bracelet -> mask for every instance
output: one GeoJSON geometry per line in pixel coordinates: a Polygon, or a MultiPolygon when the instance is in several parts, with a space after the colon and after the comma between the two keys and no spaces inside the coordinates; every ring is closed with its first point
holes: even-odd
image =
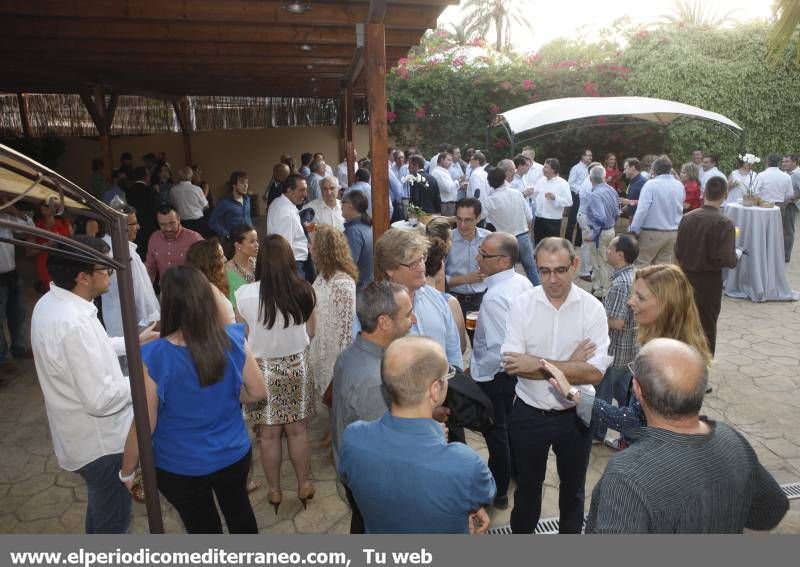
{"type": "Polygon", "coordinates": [[[123,470],[119,470],[118,474],[119,480],[123,483],[131,482],[135,479],[137,472],[135,469],[134,472],[127,476],[123,476],[122,471],[123,470]]]}

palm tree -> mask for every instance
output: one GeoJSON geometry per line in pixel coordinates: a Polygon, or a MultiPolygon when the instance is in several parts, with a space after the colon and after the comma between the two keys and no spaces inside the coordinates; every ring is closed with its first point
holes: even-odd
{"type": "Polygon", "coordinates": [[[471,38],[471,36],[467,28],[468,27],[466,23],[462,21],[461,23],[449,23],[450,30],[447,30],[450,35],[449,39],[454,46],[461,46],[466,45],[471,38]]]}
{"type": "Polygon", "coordinates": [[[463,23],[469,36],[477,35],[486,36],[491,28],[495,32],[495,48],[499,51],[507,50],[511,46],[510,31],[512,21],[532,32],[532,27],[527,17],[527,10],[532,4],[531,0],[466,0],[463,5],[464,15],[463,23]]]}
{"type": "MultiPolygon", "coordinates": [[[[783,54],[795,35],[800,25],[800,3],[795,0],[775,0],[773,11],[778,16],[770,32],[769,55],[771,60],[775,61],[783,54]]],[[[795,48],[795,57],[797,62],[800,63],[800,42],[798,42],[795,48]]]]}
{"type": "Polygon", "coordinates": [[[733,12],[729,12],[721,13],[701,0],[673,0],[673,9],[671,13],[661,16],[662,23],[669,25],[679,25],[696,28],[714,27],[733,20],[732,16],[733,12]]]}

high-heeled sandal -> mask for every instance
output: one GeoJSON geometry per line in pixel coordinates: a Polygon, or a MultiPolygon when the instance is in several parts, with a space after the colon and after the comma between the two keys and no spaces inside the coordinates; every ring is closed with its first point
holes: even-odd
{"type": "Polygon", "coordinates": [[[302,504],[304,509],[307,509],[307,501],[313,499],[315,492],[315,486],[310,482],[308,482],[298,489],[298,497],[302,504]]]}
{"type": "Polygon", "coordinates": [[[282,501],[282,492],[279,488],[278,490],[270,490],[268,494],[268,501],[274,508],[276,516],[277,515],[279,507],[282,501]]]}

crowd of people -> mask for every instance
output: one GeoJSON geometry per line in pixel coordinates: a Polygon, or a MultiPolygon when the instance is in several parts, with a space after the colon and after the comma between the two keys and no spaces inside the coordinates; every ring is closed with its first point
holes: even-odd
{"type": "MultiPolygon", "coordinates": [[[[244,171],[231,172],[226,195],[215,204],[197,168],[181,168],[175,185],[167,161],[150,154],[138,168],[126,153],[105,197],[127,216],[141,348],[159,491],[176,508],[188,533],[221,533],[220,510],[230,533],[256,533],[257,525],[248,496],[253,442],[258,446],[271,506],[277,515],[285,498],[281,468],[284,436],[297,484],[291,489],[305,508],[315,495],[308,421],[321,411],[329,426],[318,447],[330,448],[352,514],[351,533],[484,533],[489,527],[487,508],[508,509],[510,487],[516,486],[510,526],[514,533],[533,533],[538,522],[550,448],[554,451],[559,479],[560,532],[580,533],[583,528],[586,472],[593,442],[619,449],[593,492],[587,532],[734,532],[775,527],[789,507],[785,497],[744,438],[728,426],[700,415],[715,347],[724,268],[737,265],[734,225],[720,210],[744,181],[789,212],[800,196],[800,170],[795,156],[767,156],[767,170],[756,177],[745,166],[728,181],[703,152],[676,172],[668,155],[624,159],[621,171],[613,153],[599,164],[587,148],[565,178],[556,157],[537,164],[532,147],[491,167],[484,152],[444,145],[428,160],[415,148],[389,153],[389,214],[403,220],[412,204],[434,217],[424,225],[391,228],[373,243],[369,160],[348,171],[347,160],[331,168],[320,154],[303,153],[297,170],[293,158],[283,155],[262,195],[253,194],[244,171]],[[465,443],[464,427],[482,432],[489,454],[488,463],[465,443]],[[266,234],[259,235],[252,220],[255,200],[266,205],[266,234]]],[[[88,484],[87,533],[127,532],[131,518],[131,496],[140,481],[129,385],[117,358],[125,353],[115,270],[52,253],[40,261],[51,283],[31,315],[31,344],[59,465],[80,474],[88,484]]],[[[73,238],[105,254],[111,251],[99,225],[73,238]]],[[[45,227],[55,227],[60,219],[49,202],[41,206],[45,227]]],[[[31,221],[11,207],[19,223],[31,221]]]]}

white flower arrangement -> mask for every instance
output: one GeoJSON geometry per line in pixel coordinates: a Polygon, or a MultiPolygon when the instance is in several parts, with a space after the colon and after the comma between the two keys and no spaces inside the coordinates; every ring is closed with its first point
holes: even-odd
{"type": "Polygon", "coordinates": [[[409,174],[403,177],[401,180],[402,183],[421,184],[429,188],[429,184],[427,180],[420,172],[415,175],[409,174]]]}
{"type": "Polygon", "coordinates": [[[761,162],[760,158],[750,153],[746,153],[743,155],[738,155],[738,157],[743,163],[747,163],[751,165],[761,162]]]}

